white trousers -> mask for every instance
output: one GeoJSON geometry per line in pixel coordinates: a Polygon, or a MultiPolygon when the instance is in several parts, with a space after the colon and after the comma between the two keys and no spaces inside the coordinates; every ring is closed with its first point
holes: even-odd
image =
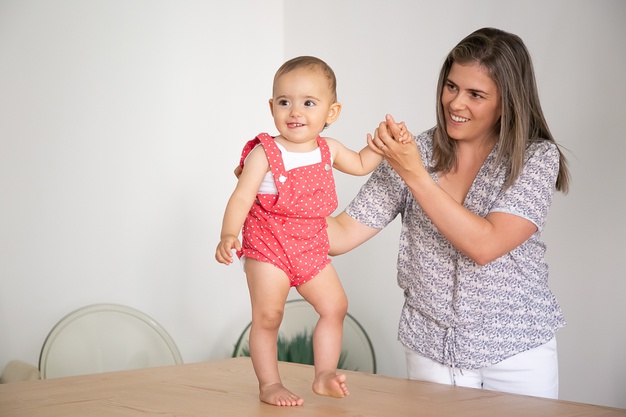
{"type": "Polygon", "coordinates": [[[533,396],[558,399],[558,365],[556,339],[553,339],[545,344],[533,349],[518,354],[491,366],[474,370],[454,369],[419,355],[413,351],[405,348],[408,379],[411,379],[465,387],[476,388],[533,396]]]}

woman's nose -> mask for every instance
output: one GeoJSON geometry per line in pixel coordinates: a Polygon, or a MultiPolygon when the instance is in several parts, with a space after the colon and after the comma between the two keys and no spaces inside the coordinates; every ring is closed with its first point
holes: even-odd
{"type": "Polygon", "coordinates": [[[464,107],[465,105],[465,100],[462,94],[458,94],[451,100],[450,105],[450,107],[456,109],[460,109],[464,107]]]}

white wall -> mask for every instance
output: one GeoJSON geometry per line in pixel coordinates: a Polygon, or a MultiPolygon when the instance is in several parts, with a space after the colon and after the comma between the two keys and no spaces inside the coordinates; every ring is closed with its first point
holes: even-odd
{"type": "MultiPolygon", "coordinates": [[[[36,364],[45,335],[62,316],[85,303],[116,302],[139,308],[160,322],[173,336],[187,362],[228,357],[239,334],[249,320],[249,301],[242,271],[237,266],[223,267],[213,260],[223,208],[236,180],[231,174],[244,141],[263,130],[274,131],[267,105],[274,71],[283,60],[299,54],[316,54],[331,63],[339,77],[339,97],[345,107],[339,120],[326,132],[356,149],[387,111],[406,121],[415,133],[434,123],[434,91],[438,70],[446,53],[459,39],[480,26],[496,26],[521,35],[534,57],[544,109],[555,137],[568,148],[574,183],[568,196],[556,196],[545,233],[553,287],[569,323],[559,334],[562,399],[626,407],[626,311],[622,298],[626,291],[625,231],[623,191],[625,140],[618,126],[626,109],[623,79],[626,3],[620,0],[485,1],[319,0],[315,1],[243,0],[226,2],[146,0],[0,0],[0,369],[14,357],[36,364]]],[[[350,298],[350,311],[369,332],[377,350],[380,373],[404,377],[403,355],[395,336],[402,296],[394,281],[398,228],[397,221],[364,246],[335,260],[350,298]]],[[[341,208],[349,202],[365,179],[337,175],[341,208]]]]}
{"type": "Polygon", "coordinates": [[[100,302],[122,303],[138,308],[162,324],[176,341],[186,362],[227,357],[250,316],[247,288],[240,268],[217,265],[213,256],[225,203],[236,182],[233,172],[244,140],[273,123],[266,105],[275,68],[283,59],[283,1],[230,1],[226,2],[150,0],[4,0],[0,2],[0,277],[0,367],[14,357],[36,364],[45,337],[55,323],[66,314],[83,305],[100,302]]]}

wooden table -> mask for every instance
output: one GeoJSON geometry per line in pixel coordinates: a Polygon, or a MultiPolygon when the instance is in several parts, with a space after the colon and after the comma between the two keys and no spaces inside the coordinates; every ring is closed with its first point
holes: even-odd
{"type": "Polygon", "coordinates": [[[400,416],[474,416],[478,417],[551,416],[565,417],[584,416],[626,416],[626,409],[620,409],[442,385],[347,371],[350,397],[340,399],[317,396],[310,389],[314,371],[311,366],[286,363],[279,363],[285,385],[305,399],[303,407],[275,407],[259,402],[257,383],[249,358],[242,357],[217,361],[25,382],[0,385],[0,417],[33,417],[168,416],[186,417],[201,416],[229,417],[286,416],[348,416],[352,417],[371,416],[391,417],[400,416]]]}

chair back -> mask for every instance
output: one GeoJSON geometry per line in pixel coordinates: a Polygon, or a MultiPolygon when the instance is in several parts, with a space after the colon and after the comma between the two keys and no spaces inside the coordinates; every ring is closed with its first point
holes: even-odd
{"type": "Polygon", "coordinates": [[[182,363],[182,357],[173,339],[162,327],[146,314],[130,307],[114,304],[95,304],[78,309],[67,315],[56,324],[46,338],[40,355],[39,368],[42,379],[158,366],[178,364],[182,363]]]}

